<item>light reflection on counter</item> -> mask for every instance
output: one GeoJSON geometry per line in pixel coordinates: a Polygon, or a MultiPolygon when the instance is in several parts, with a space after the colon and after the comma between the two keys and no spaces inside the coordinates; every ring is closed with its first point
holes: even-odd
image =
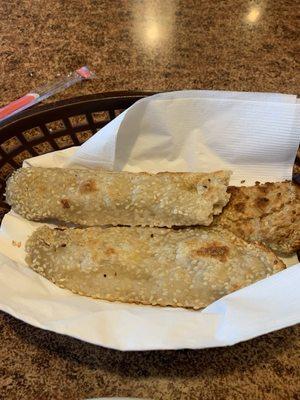
{"type": "Polygon", "coordinates": [[[248,12],[245,17],[245,21],[250,24],[255,24],[261,18],[263,11],[263,7],[260,5],[256,5],[250,7],[248,12]]]}
{"type": "Polygon", "coordinates": [[[152,45],[157,44],[157,43],[160,38],[161,34],[161,30],[159,27],[159,26],[156,21],[155,21],[148,23],[145,28],[145,40],[147,43],[152,45]]]}
{"type": "Polygon", "coordinates": [[[172,40],[174,36],[175,15],[176,7],[176,1],[164,0],[166,1],[155,4],[148,1],[136,2],[132,4],[132,12],[134,19],[133,28],[134,36],[145,52],[151,52],[154,50],[166,50],[171,47],[172,40]]]}

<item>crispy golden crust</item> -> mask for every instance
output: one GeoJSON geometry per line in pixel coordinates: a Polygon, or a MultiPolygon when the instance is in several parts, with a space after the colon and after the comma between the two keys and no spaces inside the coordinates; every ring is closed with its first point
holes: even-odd
{"type": "Polygon", "coordinates": [[[100,171],[101,170],[82,170],[51,168],[25,168],[16,171],[8,181],[6,192],[7,201],[17,213],[28,219],[40,221],[51,219],[78,224],[82,226],[115,225],[146,226],[201,225],[208,225],[213,221],[213,216],[219,214],[224,206],[228,202],[230,195],[226,192],[230,173],[225,171],[220,171],[212,173],[162,173],[156,174],[100,171]]]}
{"type": "Polygon", "coordinates": [[[222,226],[230,230],[237,235],[248,241],[256,241],[263,242],[273,250],[284,255],[288,255],[300,249],[300,188],[298,185],[288,182],[259,184],[251,187],[229,187],[228,190],[231,195],[230,201],[223,211],[221,215],[215,218],[214,225],[222,226]]]}
{"type": "Polygon", "coordinates": [[[230,232],[219,228],[170,229],[158,228],[133,228],[125,227],[70,229],[53,229],[43,227],[36,230],[26,243],[27,263],[31,268],[59,286],[71,290],[76,293],[105,300],[155,305],[193,308],[198,309],[206,306],[224,295],[282,270],[286,267],[270,250],[261,245],[247,243],[230,232]]]}

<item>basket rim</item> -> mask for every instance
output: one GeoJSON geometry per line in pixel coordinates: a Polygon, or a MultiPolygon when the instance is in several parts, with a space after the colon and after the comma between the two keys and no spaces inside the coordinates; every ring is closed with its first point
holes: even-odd
{"type": "Polygon", "coordinates": [[[60,100],[55,101],[44,105],[33,106],[26,110],[20,113],[13,116],[7,121],[0,122],[0,131],[5,128],[5,129],[15,124],[27,119],[50,111],[67,108],[72,106],[81,105],[87,103],[92,103],[103,100],[114,100],[121,99],[128,100],[132,98],[141,98],[153,95],[159,93],[154,91],[110,91],[108,92],[102,92],[72,97],[66,99],[60,100]]]}

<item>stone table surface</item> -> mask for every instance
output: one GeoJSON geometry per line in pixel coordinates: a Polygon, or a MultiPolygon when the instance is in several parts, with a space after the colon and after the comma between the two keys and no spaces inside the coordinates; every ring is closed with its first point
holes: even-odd
{"type": "MultiPolygon", "coordinates": [[[[196,0],[112,0],[108,1],[86,0],[12,0],[0,2],[0,53],[1,57],[0,80],[0,106],[39,85],[85,64],[90,65],[98,75],[97,80],[73,87],[50,99],[54,100],[91,93],[120,90],[135,90],[214,89],[281,92],[299,94],[300,84],[296,77],[297,53],[296,4],[294,0],[245,1],[241,0],[208,1],[196,0]]],[[[136,352],[126,353],[105,349],[32,327],[2,312],[0,319],[0,399],[81,399],[100,396],[128,396],[157,399],[288,399],[298,399],[300,395],[299,363],[300,353],[299,327],[291,327],[232,347],[192,351],[136,352]]]]}

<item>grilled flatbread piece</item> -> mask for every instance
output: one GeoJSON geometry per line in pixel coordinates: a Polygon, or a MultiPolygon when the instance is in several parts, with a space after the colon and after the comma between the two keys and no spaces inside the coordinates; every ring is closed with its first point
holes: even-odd
{"type": "Polygon", "coordinates": [[[198,309],[206,306],[222,296],[282,270],[286,266],[271,251],[262,245],[247,243],[230,232],[219,228],[169,229],[161,228],[121,227],[74,229],[53,229],[42,227],[35,231],[26,244],[27,257],[26,261],[31,268],[59,286],[79,294],[105,300],[166,306],[183,307],[198,309]]]}
{"type": "Polygon", "coordinates": [[[213,216],[220,213],[231,196],[226,192],[230,174],[226,171],[220,171],[212,173],[171,173],[167,172],[155,174],[119,172],[109,172],[101,170],[83,170],[52,168],[24,168],[15,172],[7,183],[6,197],[7,201],[17,213],[28,219],[39,221],[51,219],[78,224],[82,226],[117,225],[143,226],[208,225],[212,222],[213,216]]]}
{"type": "Polygon", "coordinates": [[[286,181],[287,182],[259,184],[249,187],[229,187],[228,190],[231,195],[230,201],[223,211],[221,215],[214,220],[214,224],[228,229],[238,236],[248,241],[257,241],[262,242],[279,254],[289,255],[300,249],[300,187],[292,182],[286,181]]]}

